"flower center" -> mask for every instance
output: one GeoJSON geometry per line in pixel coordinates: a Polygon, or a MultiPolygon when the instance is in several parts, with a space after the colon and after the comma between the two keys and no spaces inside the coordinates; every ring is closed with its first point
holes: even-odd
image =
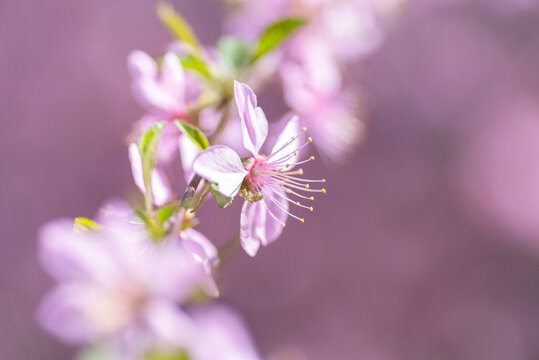
{"type": "MultiPolygon", "coordinates": [[[[324,188],[312,189],[310,183],[325,183],[326,179],[315,180],[302,178],[303,169],[291,170],[296,166],[314,160],[314,155],[303,161],[297,161],[298,151],[305,146],[312,142],[312,138],[308,137],[306,142],[300,146],[292,146],[298,138],[294,136],[271,154],[267,156],[263,155],[247,158],[242,160],[244,168],[248,171],[239,195],[251,202],[262,200],[267,212],[284,226],[284,222],[269,209],[266,203],[276,205],[271,208],[280,210],[303,223],[304,219],[292,214],[289,210],[289,204],[313,211],[313,207],[302,204],[299,199],[314,200],[313,192],[326,193],[324,188]],[[294,150],[284,151],[289,148],[294,150]]],[[[305,127],[301,130],[306,131],[305,127]]]]}

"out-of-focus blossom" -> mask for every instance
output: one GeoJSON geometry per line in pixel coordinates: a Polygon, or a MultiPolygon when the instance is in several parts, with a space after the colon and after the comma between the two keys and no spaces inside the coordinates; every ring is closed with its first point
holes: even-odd
{"type": "Polygon", "coordinates": [[[239,193],[245,200],[241,213],[241,242],[244,249],[249,255],[254,256],[261,245],[267,245],[276,239],[281,233],[288,216],[305,221],[289,211],[289,203],[312,211],[313,208],[288,198],[287,194],[291,194],[299,198],[313,200],[313,196],[307,196],[297,192],[302,191],[307,193],[318,192],[325,192],[325,189],[311,189],[308,182],[322,182],[326,180],[307,180],[296,176],[304,174],[302,169],[292,171],[294,166],[314,159],[314,156],[304,161],[298,161],[298,150],[312,141],[310,137],[303,146],[297,141],[300,131],[298,118],[294,116],[289,120],[279,136],[269,155],[260,155],[260,150],[266,139],[268,132],[268,123],[262,109],[257,106],[256,96],[247,85],[235,82],[235,98],[241,120],[244,147],[251,152],[252,156],[242,160],[235,151],[223,145],[213,146],[205,150],[196,157],[193,166],[195,172],[204,178],[218,185],[220,192],[226,196],[232,197],[239,193]]]}
{"type": "Polygon", "coordinates": [[[341,89],[341,76],[335,63],[321,42],[311,40],[304,48],[297,51],[297,61],[289,61],[282,66],[281,71],[285,100],[295,113],[299,114],[302,121],[315,137],[318,150],[334,162],[340,162],[360,140],[363,133],[364,125],[353,113],[355,101],[350,93],[341,89]]]}
{"type": "Polygon", "coordinates": [[[153,115],[161,120],[167,119],[182,118],[186,116],[185,79],[183,68],[177,55],[171,52],[166,53],[163,59],[160,74],[154,59],[147,54],[138,50],[130,54],[128,60],[128,65],[130,73],[132,77],[132,87],[133,93],[139,102],[153,115]]]}
{"type": "Polygon", "coordinates": [[[209,277],[200,261],[196,261],[178,242],[168,240],[158,244],[151,241],[140,227],[120,222],[97,231],[72,233],[72,222],[68,220],[58,220],[44,226],[40,233],[39,255],[44,268],[59,283],[53,291],[46,296],[39,307],[38,320],[46,330],[64,341],[79,344],[107,341],[123,346],[134,341],[135,348],[142,343],[142,339],[183,347],[192,343],[189,318],[175,305],[189,297],[199,285],[209,281],[209,277]]]}
{"type": "Polygon", "coordinates": [[[254,346],[251,338],[243,323],[238,315],[230,309],[222,305],[212,305],[193,309],[189,312],[195,325],[196,337],[196,342],[189,350],[188,355],[194,360],[254,360],[261,359],[254,346]]]}
{"type": "Polygon", "coordinates": [[[196,262],[201,264],[208,276],[201,283],[201,285],[208,294],[215,297],[219,296],[219,291],[215,282],[212,277],[213,268],[219,264],[218,252],[215,246],[201,233],[191,228],[183,230],[180,234],[180,243],[184,248],[193,258],[196,262]]]}
{"type": "MultiPolygon", "coordinates": [[[[154,204],[160,206],[170,200],[171,196],[170,188],[168,182],[162,173],[157,168],[153,168],[151,175],[151,188],[152,199],[154,204]]],[[[143,166],[142,159],[137,144],[133,143],[129,147],[129,156],[133,178],[135,183],[142,193],[146,194],[146,189],[144,181],[143,166]]]]}
{"type": "MultiPolygon", "coordinates": [[[[171,160],[178,150],[178,139],[180,132],[172,121],[177,118],[184,119],[188,118],[187,108],[188,104],[188,79],[184,71],[178,56],[172,52],[167,52],[163,58],[160,72],[154,59],[144,52],[138,50],[132,52],[128,58],[128,66],[132,79],[132,91],[136,99],[146,108],[147,112],[134,126],[134,135],[138,137],[156,122],[166,120],[167,124],[162,132],[157,154],[157,159],[166,162],[171,160]]],[[[196,88],[196,86],[189,86],[189,88],[196,88]]]]}

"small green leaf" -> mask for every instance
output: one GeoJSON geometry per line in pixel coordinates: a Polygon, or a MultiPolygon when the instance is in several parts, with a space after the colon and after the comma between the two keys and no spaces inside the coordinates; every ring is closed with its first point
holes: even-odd
{"type": "Polygon", "coordinates": [[[143,167],[145,175],[147,169],[149,174],[154,167],[155,161],[155,155],[160,135],[164,128],[167,122],[163,121],[150,127],[146,132],[141,138],[139,142],[139,149],[141,157],[143,161],[143,167]]]}
{"type": "Polygon", "coordinates": [[[212,73],[208,64],[199,57],[191,54],[180,59],[183,68],[199,74],[205,78],[210,79],[212,78],[212,73]]]}
{"type": "Polygon", "coordinates": [[[144,221],[144,223],[148,224],[148,219],[146,215],[142,209],[136,208],[134,210],[135,215],[139,217],[140,219],[144,221]]]}
{"type": "Polygon", "coordinates": [[[114,354],[111,351],[99,346],[91,346],[93,347],[88,347],[79,352],[76,356],[76,360],[114,360],[115,358],[114,354]]]}
{"type": "Polygon", "coordinates": [[[166,220],[167,220],[175,213],[178,208],[179,207],[175,204],[170,204],[172,205],[166,205],[159,209],[156,215],[157,220],[160,224],[164,224],[166,220]]]}
{"type": "Polygon", "coordinates": [[[182,133],[186,135],[199,149],[201,151],[209,147],[210,146],[209,142],[205,136],[200,129],[180,120],[175,120],[175,123],[182,133]]]}
{"type": "Polygon", "coordinates": [[[158,16],[161,21],[173,36],[191,46],[196,52],[202,52],[202,47],[194,32],[188,23],[180,14],[175,11],[171,5],[165,2],[160,2],[157,6],[157,12],[158,16]]]}
{"type": "Polygon", "coordinates": [[[284,40],[297,28],[305,23],[304,18],[286,18],[277,21],[268,26],[264,31],[255,48],[254,59],[255,61],[272,50],[284,40]]]}
{"type": "Polygon", "coordinates": [[[156,350],[158,351],[152,351],[145,356],[145,360],[189,360],[189,358],[186,352],[182,350],[172,352],[168,351],[160,351],[156,350]]]}
{"type": "Polygon", "coordinates": [[[218,206],[221,208],[225,208],[229,206],[235,198],[231,197],[227,197],[223,195],[219,192],[218,186],[215,184],[211,184],[211,192],[214,197],[216,201],[218,206]]]}
{"type": "Polygon", "coordinates": [[[75,232],[80,233],[90,231],[95,231],[100,230],[102,226],[98,223],[90,219],[83,217],[78,217],[74,219],[73,230],[75,232]]]}
{"type": "Polygon", "coordinates": [[[247,43],[239,39],[228,36],[220,38],[217,44],[217,47],[223,59],[226,64],[232,71],[237,72],[248,65],[252,62],[251,49],[247,43]]]}

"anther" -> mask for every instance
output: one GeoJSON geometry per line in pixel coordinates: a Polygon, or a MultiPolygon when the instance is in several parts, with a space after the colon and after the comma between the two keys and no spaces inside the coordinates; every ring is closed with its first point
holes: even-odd
{"type": "Polygon", "coordinates": [[[304,223],[306,221],[302,218],[300,219],[301,223],[304,223]]]}
{"type": "MultiPolygon", "coordinates": [[[[309,187],[309,184],[305,184],[305,188],[308,189],[309,189],[310,185],[309,187]]],[[[324,188],[323,190],[322,188],[323,192],[325,192],[324,188]]]]}
{"type": "Polygon", "coordinates": [[[312,196],[311,195],[310,200],[314,201],[314,196],[312,196]]]}
{"type": "Polygon", "coordinates": [[[299,168],[301,169],[298,169],[298,173],[299,175],[303,175],[303,169],[299,168]]]}
{"type": "Polygon", "coordinates": [[[312,137],[308,137],[307,140],[309,143],[313,141],[312,137]]]}
{"type": "Polygon", "coordinates": [[[287,169],[288,168],[290,167],[290,164],[287,164],[285,165],[287,169]]]}
{"type": "Polygon", "coordinates": [[[294,156],[298,156],[298,151],[295,151],[294,154],[294,156]]]}
{"type": "Polygon", "coordinates": [[[315,159],[315,158],[316,157],[312,156],[309,158],[311,161],[315,159]]]}
{"type": "Polygon", "coordinates": [[[280,182],[279,184],[280,186],[284,186],[285,183],[284,182],[280,182]]]}
{"type": "Polygon", "coordinates": [[[280,224],[282,225],[283,229],[286,225],[284,222],[280,224]]]}
{"type": "Polygon", "coordinates": [[[296,202],[296,205],[299,206],[301,205],[300,202],[296,202]]]}
{"type": "Polygon", "coordinates": [[[312,212],[314,210],[313,207],[311,207],[308,209],[312,212]]]}
{"type": "Polygon", "coordinates": [[[293,190],[287,189],[286,188],[286,193],[290,194],[292,191],[293,190]]]}
{"type": "Polygon", "coordinates": [[[322,187],[321,192],[325,194],[326,192],[325,188],[323,188],[322,187]]]}
{"type": "Polygon", "coordinates": [[[307,127],[302,127],[302,131],[305,131],[303,132],[307,131],[307,127]]]}
{"type": "Polygon", "coordinates": [[[324,179],[322,179],[321,182],[324,183],[327,181],[324,179]]]}

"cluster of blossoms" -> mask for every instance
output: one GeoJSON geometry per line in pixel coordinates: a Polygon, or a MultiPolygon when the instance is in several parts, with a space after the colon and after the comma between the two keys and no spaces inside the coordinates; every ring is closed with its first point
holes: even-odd
{"type": "Polygon", "coordinates": [[[140,201],[130,204],[116,202],[105,206],[95,219],[58,220],[45,225],[40,234],[40,257],[44,268],[59,284],[43,299],[38,311],[38,320],[46,330],[63,341],[81,346],[80,359],[172,360],[223,359],[260,359],[239,316],[223,305],[208,305],[208,301],[220,295],[214,275],[219,270],[221,250],[196,229],[197,211],[210,193],[220,208],[225,208],[239,195],[244,201],[239,218],[239,236],[224,246],[238,242],[250,257],[280,236],[289,218],[304,223],[303,213],[312,212],[316,193],[325,194],[324,179],[306,179],[301,165],[314,160],[314,156],[301,156],[313,141],[318,135],[320,152],[335,160],[340,159],[356,141],[360,122],[351,113],[341,87],[340,62],[366,51],[332,48],[355,37],[358,24],[361,32],[375,24],[364,19],[367,14],[357,1],[328,2],[320,1],[260,1],[243,3],[237,12],[269,7],[267,25],[257,21],[249,31],[260,34],[256,39],[224,36],[215,48],[203,47],[185,20],[167,4],[158,5],[158,15],[177,40],[163,56],[155,58],[141,51],[134,51],[128,58],[133,93],[147,113],[133,125],[128,152],[134,182],[142,194],[140,201]],[[270,146],[265,145],[270,126],[253,90],[244,82],[260,85],[270,72],[265,71],[277,57],[287,102],[294,111],[284,116],[270,146]],[[164,170],[172,170],[179,154],[187,187],[181,197],[176,197],[164,170]],[[333,13],[356,17],[348,20],[344,28],[334,28],[333,13]]]}

